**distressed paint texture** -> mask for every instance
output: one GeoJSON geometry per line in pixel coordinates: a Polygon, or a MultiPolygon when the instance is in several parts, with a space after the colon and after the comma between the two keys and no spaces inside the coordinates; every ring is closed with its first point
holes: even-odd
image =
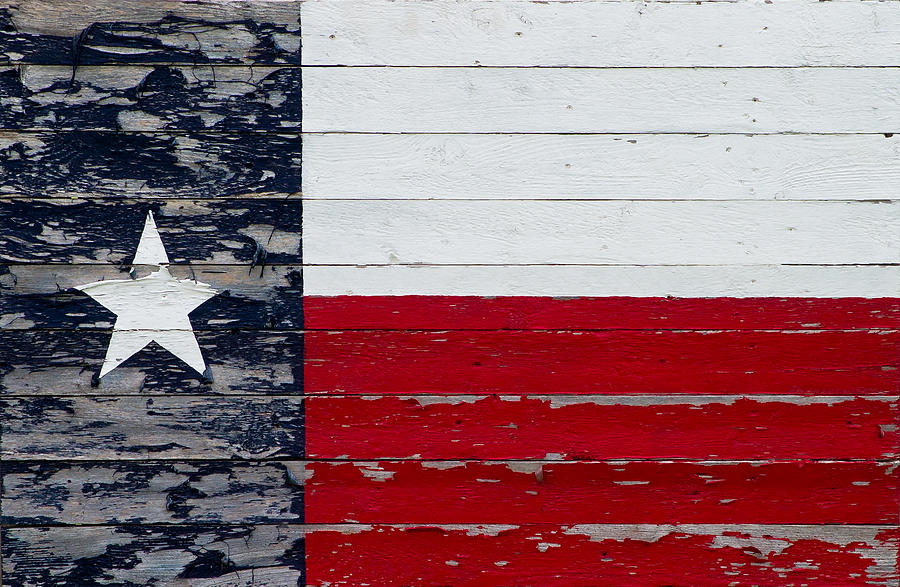
{"type": "Polygon", "coordinates": [[[0,6],[0,541],[3,586],[272,586],[890,585],[900,582],[899,300],[897,75],[900,4],[841,2],[480,2],[239,0],[185,2],[13,0],[0,6]],[[187,316],[209,371],[200,374],[155,342],[99,378],[116,315],[77,288],[85,284],[142,283],[158,268],[221,292],[187,316]],[[168,258],[135,254],[147,212],[155,217],[168,258]]]}

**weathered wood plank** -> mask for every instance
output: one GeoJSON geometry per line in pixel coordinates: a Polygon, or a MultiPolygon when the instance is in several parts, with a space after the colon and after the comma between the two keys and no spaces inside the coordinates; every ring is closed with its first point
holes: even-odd
{"type": "Polygon", "coordinates": [[[303,63],[320,65],[587,66],[629,67],[642,66],[780,66],[898,65],[897,35],[900,30],[900,6],[894,3],[802,2],[764,4],[755,2],[714,3],[706,2],[676,3],[494,1],[470,3],[361,1],[350,4],[337,0],[303,3],[301,12],[304,28],[303,63]]]}
{"type": "Polygon", "coordinates": [[[240,462],[218,461],[183,462],[121,462],[85,464],[5,462],[2,473],[3,501],[2,524],[6,526],[25,525],[96,524],[159,524],[163,523],[244,524],[303,522],[303,491],[304,467],[302,462],[240,462]]]}
{"type": "Polygon", "coordinates": [[[87,0],[76,4],[55,2],[51,0],[17,0],[0,7],[0,61],[63,65],[158,63],[253,63],[258,64],[299,63],[300,32],[299,21],[299,3],[265,0],[222,2],[204,0],[187,3],[167,0],[150,2],[127,0],[111,3],[100,0],[87,0]]]}
{"type": "Polygon", "coordinates": [[[4,349],[0,389],[4,395],[68,396],[95,393],[122,395],[145,395],[179,393],[210,393],[236,395],[255,394],[264,395],[297,394],[301,392],[302,370],[302,335],[285,332],[225,332],[195,331],[198,341],[210,370],[212,380],[206,379],[168,352],[155,344],[149,346],[98,381],[97,377],[109,342],[108,333],[50,331],[6,331],[0,336],[4,349]]]}
{"type": "Polygon", "coordinates": [[[414,461],[336,462],[314,461],[306,464],[305,519],[309,523],[493,523],[512,524],[535,523],[643,523],[650,524],[699,523],[828,524],[832,523],[897,525],[900,508],[900,476],[896,462],[663,462],[655,461],[579,462],[528,462],[414,461]]]}
{"type": "Polygon", "coordinates": [[[300,199],[230,199],[218,201],[176,200],[152,200],[0,199],[0,262],[19,263],[99,263],[128,264],[134,256],[148,211],[152,211],[170,262],[202,265],[237,264],[258,267],[265,264],[299,264],[301,260],[300,239],[302,205],[300,199]]]}
{"type": "Polygon", "coordinates": [[[663,266],[532,265],[522,266],[440,266],[419,264],[379,266],[305,266],[304,271],[304,294],[308,296],[408,296],[417,295],[440,296],[546,296],[721,297],[746,298],[773,297],[829,298],[851,297],[896,297],[900,287],[900,273],[894,265],[780,265],[770,264],[663,266]]]}
{"type": "Polygon", "coordinates": [[[3,584],[12,587],[83,587],[87,585],[113,584],[125,587],[140,587],[148,585],[169,585],[181,587],[272,587],[307,584],[304,578],[304,528],[300,526],[142,526],[51,528],[3,528],[3,584]]]}
{"type": "Polygon", "coordinates": [[[384,135],[311,133],[304,136],[303,189],[306,198],[553,199],[759,199],[857,200],[890,198],[900,181],[900,135],[887,138],[883,135],[624,135],[384,135]]]}
{"type": "Polygon", "coordinates": [[[306,264],[390,265],[397,264],[503,265],[508,264],[616,264],[631,265],[760,264],[867,264],[900,262],[900,202],[828,202],[592,201],[330,201],[313,200],[304,202],[303,251],[306,264]]]}
{"type": "Polygon", "coordinates": [[[207,133],[181,134],[73,131],[60,133],[0,132],[0,196],[112,198],[186,198],[289,197],[300,193],[300,136],[295,134],[235,134],[207,133]]]}
{"type": "Polygon", "coordinates": [[[650,523],[820,523],[897,524],[898,478],[895,463],[851,462],[653,462],[649,461],[577,462],[378,461],[374,462],[321,461],[281,463],[234,463],[222,461],[197,463],[119,463],[8,463],[3,471],[3,525],[174,523],[271,523],[295,521],[313,523],[650,523]],[[428,495],[428,508],[415,497],[428,495]]]}
{"type": "Polygon", "coordinates": [[[871,299],[859,298],[828,299],[812,298],[736,298],[598,297],[561,298],[533,296],[478,297],[474,296],[306,296],[304,300],[304,320],[307,329],[339,330],[344,329],[424,330],[606,330],[610,329],[649,330],[734,330],[897,329],[900,325],[900,298],[892,297],[871,299]]]}
{"type": "Polygon", "coordinates": [[[299,130],[301,118],[301,74],[299,68],[268,66],[82,66],[73,72],[72,67],[58,66],[23,65],[19,66],[0,66],[0,95],[4,96],[4,107],[0,112],[0,130],[73,130],[154,131],[181,130],[250,131],[299,130]]]}
{"type": "Polygon", "coordinates": [[[826,397],[770,396],[763,397],[681,396],[518,396],[308,397],[305,404],[306,454],[309,458],[336,459],[348,454],[357,459],[585,459],[687,458],[692,459],[898,459],[898,397],[826,397]]]}
{"type": "Polygon", "coordinates": [[[469,587],[514,584],[580,587],[600,579],[619,584],[640,585],[717,583],[774,584],[809,582],[891,585],[898,577],[896,557],[898,530],[891,526],[801,526],[701,525],[629,526],[625,525],[421,526],[342,526],[258,525],[251,527],[53,527],[4,529],[4,581],[12,587],[79,587],[94,580],[138,587],[156,579],[174,585],[222,585],[245,586],[399,584],[420,586],[452,584],[469,587]],[[306,578],[302,572],[304,551],[308,553],[306,578]]]}
{"type": "MultiPolygon", "coordinates": [[[[110,329],[116,315],[76,288],[95,281],[129,278],[125,268],[107,265],[0,265],[0,328],[7,329],[51,328],[56,329],[110,329]]],[[[300,267],[278,265],[250,270],[246,267],[231,265],[170,266],[172,276],[181,279],[193,279],[208,284],[219,293],[190,314],[194,329],[303,329],[302,280],[300,267]]]]}
{"type": "Polygon", "coordinates": [[[308,331],[304,338],[304,388],[307,393],[386,395],[440,394],[719,394],[734,395],[779,394],[839,395],[872,394],[896,395],[898,386],[900,332],[893,330],[866,331],[641,331],[456,331],[434,332],[396,331],[308,331]]]}
{"type": "Polygon", "coordinates": [[[695,133],[751,133],[784,132],[811,133],[900,133],[900,104],[894,99],[898,70],[890,68],[714,68],[710,69],[460,68],[332,68],[312,67],[303,69],[303,127],[306,132],[541,133],[647,133],[670,132],[695,133]]]}
{"type": "Polygon", "coordinates": [[[162,394],[293,395],[302,393],[302,334],[281,331],[194,331],[212,378],[206,379],[169,352],[152,343],[101,379],[97,380],[110,338],[107,332],[47,330],[1,330],[0,335],[0,395],[53,396],[106,395],[157,395],[162,394]]]}
{"type": "Polygon", "coordinates": [[[318,528],[307,534],[307,583],[314,585],[353,586],[365,583],[374,585],[390,583],[414,586],[452,585],[457,586],[530,585],[579,587],[598,584],[646,586],[673,585],[772,585],[795,584],[852,585],[896,585],[898,577],[896,552],[900,535],[896,527],[860,526],[607,526],[587,524],[565,527],[527,525],[515,526],[395,526],[318,528]]]}
{"type": "Polygon", "coordinates": [[[301,397],[260,398],[188,397],[106,397],[41,397],[0,399],[4,420],[3,436],[0,440],[0,455],[5,459],[83,460],[198,459],[266,458],[277,456],[298,457],[303,455],[303,413],[301,397]]]}

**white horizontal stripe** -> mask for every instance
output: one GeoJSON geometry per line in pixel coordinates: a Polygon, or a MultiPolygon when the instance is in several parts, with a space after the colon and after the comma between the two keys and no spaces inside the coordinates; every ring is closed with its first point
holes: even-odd
{"type": "Polygon", "coordinates": [[[375,200],[335,201],[313,200],[304,203],[303,259],[310,264],[625,264],[629,265],[762,264],[867,264],[900,262],[900,203],[836,202],[592,201],[501,201],[375,200]]]}
{"type": "Polygon", "coordinates": [[[891,266],[731,266],[642,267],[638,266],[441,266],[407,266],[355,267],[311,266],[304,269],[304,294],[328,296],[345,295],[372,295],[584,296],[781,297],[900,297],[900,268],[891,266]]]}
{"type": "Polygon", "coordinates": [[[310,132],[335,131],[366,132],[520,132],[633,133],[656,132],[870,132],[884,133],[900,131],[899,69],[886,68],[762,69],[507,69],[483,68],[344,68],[313,67],[303,69],[304,130],[310,132]]]}
{"type": "Polygon", "coordinates": [[[303,62],[309,64],[390,65],[613,66],[900,65],[900,2],[821,2],[810,0],[771,3],[755,2],[674,4],[651,2],[527,2],[507,0],[499,2],[408,2],[328,0],[302,3],[303,62]]]}
{"type": "Polygon", "coordinates": [[[311,134],[304,136],[303,171],[303,194],[309,198],[562,199],[844,199],[886,199],[894,196],[900,184],[900,134],[887,139],[882,135],[539,135],[393,135],[311,134]]]}

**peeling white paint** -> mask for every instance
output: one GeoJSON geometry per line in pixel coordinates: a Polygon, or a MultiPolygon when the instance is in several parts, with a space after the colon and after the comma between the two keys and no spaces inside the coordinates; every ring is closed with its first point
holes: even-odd
{"type": "Polygon", "coordinates": [[[134,260],[134,265],[155,265],[159,268],[149,275],[138,279],[100,281],[77,287],[115,314],[117,319],[100,374],[101,378],[154,341],[202,375],[206,370],[206,365],[187,314],[218,293],[206,283],[172,277],[167,267],[169,261],[151,213],[148,214],[134,260]]]}

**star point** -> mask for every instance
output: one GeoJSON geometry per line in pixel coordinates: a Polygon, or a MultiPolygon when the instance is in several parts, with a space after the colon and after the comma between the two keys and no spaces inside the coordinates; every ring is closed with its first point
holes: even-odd
{"type": "Polygon", "coordinates": [[[101,378],[152,342],[156,342],[203,376],[207,368],[189,319],[188,314],[218,293],[209,285],[195,280],[181,279],[172,276],[167,266],[169,261],[152,214],[148,213],[133,265],[156,265],[157,269],[146,276],[136,279],[97,281],[77,288],[114,313],[117,318],[100,374],[101,378]]]}

